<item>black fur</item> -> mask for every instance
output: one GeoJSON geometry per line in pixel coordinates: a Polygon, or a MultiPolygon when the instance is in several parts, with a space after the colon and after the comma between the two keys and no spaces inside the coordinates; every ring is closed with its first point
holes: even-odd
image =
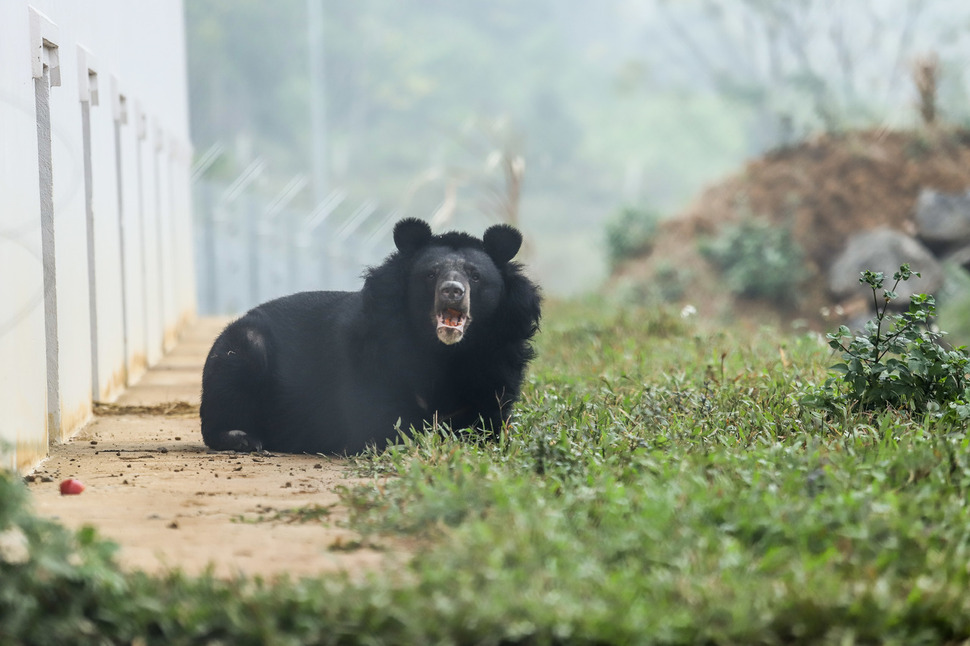
{"type": "Polygon", "coordinates": [[[421,431],[436,419],[455,429],[473,427],[496,431],[506,422],[519,395],[525,368],[534,355],[530,340],[539,329],[540,297],[538,289],[511,260],[521,245],[521,233],[505,224],[488,228],[482,239],[456,232],[433,236],[426,222],[406,218],[395,225],[394,238],[397,249],[379,266],[369,269],[360,292],[303,292],[264,303],[229,325],[215,341],[204,368],[201,411],[202,432],[206,445],[218,450],[268,450],[286,452],[355,453],[372,444],[381,447],[398,436],[396,428],[421,431]],[[463,334],[437,323],[443,316],[465,321],[463,334]]]}

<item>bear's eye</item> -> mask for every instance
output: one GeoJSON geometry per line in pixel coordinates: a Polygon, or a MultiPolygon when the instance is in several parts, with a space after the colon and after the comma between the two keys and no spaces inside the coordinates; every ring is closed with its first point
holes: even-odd
{"type": "Polygon", "coordinates": [[[480,279],[480,273],[476,270],[471,270],[469,273],[470,279],[474,282],[478,282],[480,279]]]}
{"type": "Polygon", "coordinates": [[[436,279],[437,274],[436,270],[432,269],[428,271],[426,277],[429,281],[432,281],[436,279]]]}

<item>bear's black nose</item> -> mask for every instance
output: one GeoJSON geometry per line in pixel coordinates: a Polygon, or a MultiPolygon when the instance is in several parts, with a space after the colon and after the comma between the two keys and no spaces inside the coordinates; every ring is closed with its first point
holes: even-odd
{"type": "Polygon", "coordinates": [[[460,282],[451,280],[442,283],[439,289],[440,298],[447,302],[455,303],[461,300],[465,293],[465,288],[460,282]]]}

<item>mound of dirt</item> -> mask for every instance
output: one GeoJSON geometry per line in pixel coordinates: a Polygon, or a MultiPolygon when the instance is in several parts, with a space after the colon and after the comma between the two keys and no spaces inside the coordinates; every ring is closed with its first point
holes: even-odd
{"type": "Polygon", "coordinates": [[[613,278],[613,285],[623,288],[661,280],[658,268],[685,267],[682,302],[694,304],[703,314],[750,318],[803,319],[820,327],[830,323],[824,314],[838,305],[827,292],[823,275],[853,233],[878,227],[890,227],[913,235],[915,203],[922,188],[956,193],[970,189],[970,130],[923,130],[912,132],[876,130],[839,134],[829,134],[771,153],[750,162],[737,174],[705,190],[682,214],[663,223],[650,253],[619,268],[613,278]],[[793,237],[805,253],[804,275],[795,287],[800,295],[785,306],[731,298],[714,269],[698,252],[699,240],[714,236],[725,226],[747,217],[760,218],[791,229],[793,237]]]}

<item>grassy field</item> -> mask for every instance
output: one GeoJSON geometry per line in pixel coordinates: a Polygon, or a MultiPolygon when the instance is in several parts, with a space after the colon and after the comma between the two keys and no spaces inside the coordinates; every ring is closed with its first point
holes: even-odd
{"type": "Polygon", "coordinates": [[[110,549],[88,530],[75,535],[23,511],[24,490],[11,474],[0,475],[0,643],[458,644],[957,643],[970,638],[970,511],[970,454],[966,429],[931,416],[892,412],[827,414],[802,408],[801,399],[837,359],[817,334],[711,327],[675,312],[616,310],[588,302],[548,306],[538,351],[513,427],[496,443],[435,433],[354,462],[354,469],[374,483],[345,490],[352,525],[372,544],[391,534],[408,534],[420,548],[409,567],[356,581],[341,577],[270,584],[121,574],[111,561],[110,549]]]}

